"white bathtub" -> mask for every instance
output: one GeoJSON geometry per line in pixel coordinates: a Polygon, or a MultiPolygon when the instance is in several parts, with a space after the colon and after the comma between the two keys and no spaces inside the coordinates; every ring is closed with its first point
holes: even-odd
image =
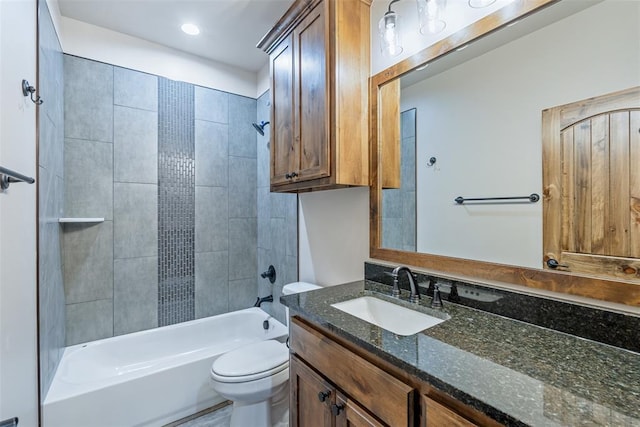
{"type": "Polygon", "coordinates": [[[249,343],[269,339],[286,340],[287,328],[259,308],[251,308],[225,314],[145,331],[95,341],[66,348],[43,406],[43,427],[89,427],[160,426],[225,401],[209,387],[209,372],[213,361],[223,353],[249,343]],[[263,321],[269,317],[269,330],[263,329],[263,321]]]}

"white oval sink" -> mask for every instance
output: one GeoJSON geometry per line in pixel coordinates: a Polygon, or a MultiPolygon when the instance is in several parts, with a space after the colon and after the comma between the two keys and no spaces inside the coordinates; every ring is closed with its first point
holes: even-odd
{"type": "Polygon", "coordinates": [[[370,296],[365,296],[354,299],[330,305],[342,311],[394,333],[398,335],[407,336],[415,334],[445,321],[445,320],[383,300],[370,296]]]}

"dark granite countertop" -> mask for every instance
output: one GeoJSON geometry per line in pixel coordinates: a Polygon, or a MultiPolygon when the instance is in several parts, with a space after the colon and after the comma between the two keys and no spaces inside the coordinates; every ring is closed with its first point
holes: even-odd
{"type": "MultiPolygon", "coordinates": [[[[451,316],[449,320],[412,336],[399,336],[334,308],[330,304],[372,293],[386,300],[389,287],[368,281],[360,281],[282,297],[281,302],[303,317],[358,345],[466,404],[475,408],[506,425],[553,426],[640,426],[640,354],[445,301],[444,312],[451,316]]],[[[430,298],[424,297],[418,310],[429,313],[430,298]]],[[[411,306],[404,300],[401,305],[411,306]]]]}

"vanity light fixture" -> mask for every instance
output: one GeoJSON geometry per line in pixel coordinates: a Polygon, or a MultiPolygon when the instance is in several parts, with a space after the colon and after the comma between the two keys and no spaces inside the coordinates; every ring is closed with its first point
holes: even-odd
{"type": "Polygon", "coordinates": [[[186,23],[181,26],[181,30],[186,34],[194,36],[199,34],[200,33],[200,29],[195,24],[191,23],[186,23]]]}
{"type": "Polygon", "coordinates": [[[380,20],[379,23],[378,28],[380,39],[382,53],[389,56],[398,56],[403,50],[401,43],[399,28],[400,17],[396,12],[391,9],[392,5],[401,0],[392,0],[388,6],[388,10],[380,20]]]}
{"type": "MultiPolygon", "coordinates": [[[[380,40],[381,51],[388,56],[396,56],[403,52],[403,48],[401,43],[400,26],[400,17],[398,13],[392,10],[391,6],[401,0],[391,0],[388,6],[388,10],[379,21],[378,29],[380,40]]],[[[436,34],[443,31],[447,26],[444,16],[447,4],[447,0],[416,0],[419,22],[419,32],[424,35],[436,34]]],[[[475,8],[481,8],[489,6],[496,2],[496,0],[468,0],[468,6],[475,8]]]]}

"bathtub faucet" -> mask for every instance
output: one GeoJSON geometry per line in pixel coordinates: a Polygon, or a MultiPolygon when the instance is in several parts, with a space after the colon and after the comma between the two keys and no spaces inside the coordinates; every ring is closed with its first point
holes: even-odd
{"type": "Polygon", "coordinates": [[[270,295],[262,298],[258,297],[255,304],[254,303],[254,307],[260,307],[263,302],[273,302],[273,295],[270,295]]]}

